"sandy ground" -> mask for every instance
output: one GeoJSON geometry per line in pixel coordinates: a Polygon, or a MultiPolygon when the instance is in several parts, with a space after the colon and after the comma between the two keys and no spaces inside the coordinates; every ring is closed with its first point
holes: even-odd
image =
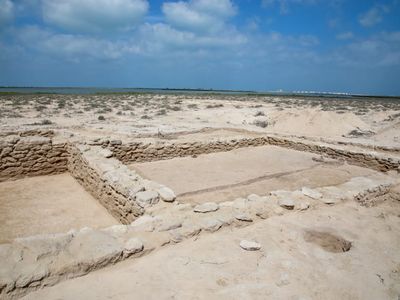
{"type": "Polygon", "coordinates": [[[352,202],[334,207],[326,207],[317,211],[295,212],[283,217],[274,217],[242,229],[221,231],[163,249],[137,260],[127,261],[106,269],[94,272],[84,277],[70,280],[53,287],[29,294],[24,299],[204,299],[369,299],[398,299],[400,292],[400,257],[399,253],[400,241],[400,205],[387,202],[376,208],[363,208],[352,202]],[[242,239],[254,240],[262,244],[262,250],[253,252],[246,252],[238,246],[242,239]],[[340,238],[353,243],[349,252],[341,252],[340,238]]]}
{"type": "Polygon", "coordinates": [[[40,176],[12,181],[0,182],[0,243],[8,242],[14,238],[43,233],[51,233],[66,232],[72,229],[78,229],[86,226],[95,228],[111,226],[118,223],[97,200],[92,197],[75,179],[68,174],[59,174],[61,175],[40,176]]]}
{"type": "Polygon", "coordinates": [[[302,186],[315,187],[341,184],[353,177],[370,175],[376,172],[369,169],[348,165],[342,165],[338,162],[329,164],[319,163],[313,160],[314,154],[287,149],[275,146],[263,146],[259,147],[236,149],[232,151],[199,155],[197,158],[189,157],[177,158],[166,160],[133,164],[129,166],[143,176],[172,188],[178,196],[178,200],[182,202],[198,203],[210,201],[218,202],[232,200],[238,197],[245,197],[252,193],[259,194],[265,194],[271,191],[280,189],[293,190],[301,188],[302,186]]]}
{"type": "Polygon", "coordinates": [[[312,98],[268,96],[198,95],[160,95],[154,94],[118,95],[16,95],[12,96],[0,95],[0,132],[20,128],[53,128],[79,136],[124,138],[134,135],[152,134],[159,133],[165,134],[173,132],[198,130],[206,127],[243,129],[265,133],[300,136],[330,138],[351,141],[360,140],[365,143],[400,147],[400,100],[395,98],[389,99],[378,98],[374,99],[312,98]]]}
{"type": "MultiPolygon", "coordinates": [[[[273,217],[241,229],[226,229],[175,245],[168,246],[141,258],[127,261],[27,295],[26,299],[296,299],[400,299],[400,204],[387,201],[377,207],[365,208],[352,202],[273,217]],[[242,239],[255,240],[262,245],[261,251],[247,252],[238,247],[242,239]],[[341,249],[342,238],[353,243],[349,252],[332,253],[332,249],[341,249]]],[[[334,142],[348,142],[400,148],[400,99],[365,98],[361,99],[338,99],[265,96],[131,94],[126,95],[0,95],[0,135],[10,131],[32,129],[55,129],[56,137],[86,141],[96,137],[129,140],[137,138],[189,141],[270,134],[334,142]]],[[[311,160],[315,155],[269,146],[198,156],[132,165],[142,174],[175,190],[179,201],[194,203],[229,200],[254,193],[262,195],[276,189],[293,190],[305,186],[312,187],[341,184],[353,177],[375,175],[375,171],[337,162],[321,163],[311,160]]],[[[117,223],[98,202],[67,174],[53,176],[45,176],[0,183],[0,243],[17,236],[41,233],[63,232],[84,226],[97,227],[109,226],[117,223]]]]}

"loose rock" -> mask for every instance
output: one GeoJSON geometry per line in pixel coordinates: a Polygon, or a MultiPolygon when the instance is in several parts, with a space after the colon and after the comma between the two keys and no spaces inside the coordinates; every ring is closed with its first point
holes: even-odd
{"type": "Polygon", "coordinates": [[[261,245],[258,243],[253,241],[243,240],[240,243],[240,247],[245,250],[248,251],[256,251],[261,249],[261,245]]]}
{"type": "Polygon", "coordinates": [[[195,212],[200,213],[204,213],[216,211],[219,209],[219,205],[213,202],[209,202],[195,206],[194,211],[195,212]]]}
{"type": "Polygon", "coordinates": [[[206,231],[214,232],[220,229],[222,226],[223,225],[221,221],[214,219],[207,219],[209,220],[205,220],[202,224],[202,229],[204,229],[206,231]]]}
{"type": "Polygon", "coordinates": [[[173,202],[176,198],[174,191],[167,187],[163,187],[157,190],[162,200],[166,202],[173,202]]]}
{"type": "Polygon", "coordinates": [[[295,204],[293,200],[288,198],[281,198],[283,199],[279,199],[278,203],[280,207],[281,207],[291,210],[294,208],[295,204]]]}
{"type": "Polygon", "coordinates": [[[309,197],[313,199],[318,199],[322,198],[322,194],[319,192],[315,190],[305,187],[303,187],[302,190],[301,190],[304,195],[309,197]]]}
{"type": "Polygon", "coordinates": [[[127,255],[131,255],[142,251],[144,247],[143,243],[140,239],[136,238],[131,238],[125,243],[124,248],[124,253],[127,255]]]}
{"type": "Polygon", "coordinates": [[[240,221],[248,222],[252,222],[253,220],[249,215],[245,214],[237,214],[239,215],[235,215],[235,218],[240,221]]]}
{"type": "Polygon", "coordinates": [[[157,203],[159,199],[158,194],[156,191],[144,191],[142,192],[138,192],[136,195],[136,199],[138,203],[141,207],[146,207],[144,206],[151,205],[157,203]]]}

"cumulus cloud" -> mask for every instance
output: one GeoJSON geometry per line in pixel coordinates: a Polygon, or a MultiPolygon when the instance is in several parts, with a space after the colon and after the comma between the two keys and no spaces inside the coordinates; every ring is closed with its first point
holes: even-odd
{"type": "Polygon", "coordinates": [[[188,31],[183,31],[175,29],[167,24],[159,23],[155,24],[146,24],[142,26],[135,40],[138,41],[143,53],[153,55],[156,53],[161,54],[167,51],[179,51],[186,50],[190,52],[194,50],[198,50],[203,52],[220,48],[226,49],[244,44],[246,42],[246,38],[239,33],[233,30],[225,32],[223,35],[205,35],[199,36],[195,33],[188,31]]]}
{"type": "Polygon", "coordinates": [[[265,8],[270,7],[276,4],[277,5],[279,6],[281,15],[282,14],[286,14],[289,13],[290,7],[290,5],[295,4],[314,4],[318,2],[318,0],[262,0],[261,3],[261,5],[265,8]]]}
{"type": "Polygon", "coordinates": [[[174,27],[182,30],[202,32],[218,31],[224,27],[225,21],[236,13],[236,9],[230,0],[192,0],[188,2],[165,2],[162,7],[162,9],[168,23],[174,27]]]}
{"type": "Polygon", "coordinates": [[[43,17],[46,22],[64,29],[76,32],[96,32],[109,31],[127,28],[137,25],[147,12],[149,6],[147,0],[71,0],[67,1],[63,0],[42,0],[43,17]]]}
{"type": "Polygon", "coordinates": [[[13,20],[14,14],[14,7],[13,2],[12,2],[9,0],[0,0],[0,26],[2,26],[7,23],[8,23],[13,20]]]}
{"type": "Polygon", "coordinates": [[[336,38],[339,40],[352,40],[350,39],[354,38],[354,34],[352,32],[348,31],[349,32],[344,32],[336,35],[336,38]]]}
{"type": "Polygon", "coordinates": [[[388,6],[382,5],[376,5],[371,8],[366,12],[359,16],[359,22],[362,26],[366,27],[370,27],[374,26],[382,21],[383,17],[383,15],[389,12],[390,10],[388,6]]]}
{"type": "Polygon", "coordinates": [[[26,48],[51,56],[77,62],[88,59],[113,60],[121,57],[126,52],[133,50],[120,42],[114,42],[107,40],[72,34],[64,34],[56,33],[50,30],[43,29],[37,26],[28,26],[16,30],[14,34],[19,44],[23,45],[26,48]]]}
{"type": "Polygon", "coordinates": [[[376,67],[389,66],[391,67],[396,66],[400,66],[400,34],[399,30],[394,32],[381,32],[364,39],[356,39],[344,47],[338,50],[333,57],[341,64],[351,66],[376,67]]]}

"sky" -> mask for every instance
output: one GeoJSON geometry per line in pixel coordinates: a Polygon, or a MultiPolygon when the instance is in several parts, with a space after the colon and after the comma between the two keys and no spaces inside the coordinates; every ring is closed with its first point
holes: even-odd
{"type": "Polygon", "coordinates": [[[400,0],[190,0],[186,1],[110,0],[0,0],[0,86],[70,86],[103,87],[193,88],[265,91],[317,91],[388,95],[400,95],[400,0]]]}

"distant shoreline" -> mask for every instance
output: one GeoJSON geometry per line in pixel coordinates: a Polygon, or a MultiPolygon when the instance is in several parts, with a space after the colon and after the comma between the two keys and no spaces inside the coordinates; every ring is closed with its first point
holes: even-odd
{"type": "Polygon", "coordinates": [[[88,87],[25,87],[3,86],[0,89],[0,95],[43,94],[77,95],[91,95],[114,94],[175,94],[205,94],[228,95],[240,95],[263,96],[275,96],[288,97],[292,96],[301,97],[315,97],[338,98],[400,98],[400,96],[388,95],[369,95],[359,94],[341,93],[319,92],[295,92],[273,91],[262,91],[240,90],[213,89],[175,88],[110,88],[88,87]]]}

